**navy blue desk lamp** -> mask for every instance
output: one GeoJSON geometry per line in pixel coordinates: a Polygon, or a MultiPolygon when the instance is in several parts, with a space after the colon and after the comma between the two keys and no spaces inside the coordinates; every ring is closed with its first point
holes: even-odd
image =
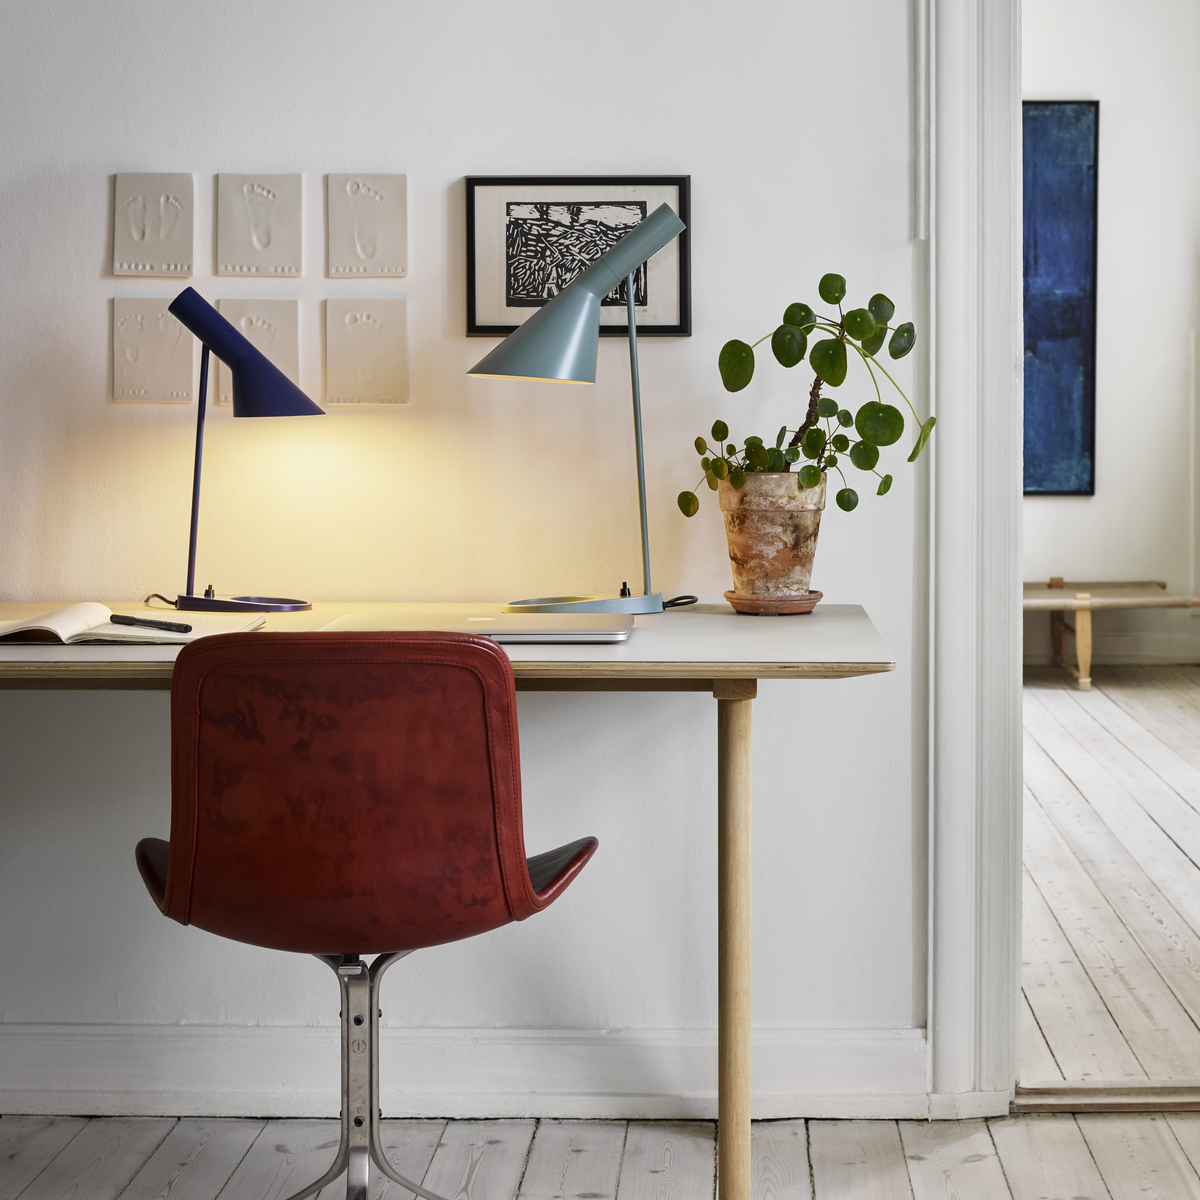
{"type": "Polygon", "coordinates": [[[626,279],[628,324],[643,563],[643,594],[607,596],[559,596],[517,600],[503,607],[505,612],[587,612],[658,613],[664,611],[663,595],[651,591],[650,567],[634,298],[634,271],[687,227],[667,204],[663,204],[604,254],[467,373],[471,375],[594,384],[596,369],[601,299],[626,279]]]}
{"type": "Polygon", "coordinates": [[[232,612],[308,610],[311,602],[286,598],[257,596],[215,597],[211,585],[202,597],[194,595],[194,582],[202,456],[210,351],[230,368],[233,381],[234,417],[263,417],[324,415],[323,411],[194,290],[188,286],[171,304],[168,311],[203,343],[200,377],[186,594],[177,596],[175,607],[182,610],[232,612]]]}

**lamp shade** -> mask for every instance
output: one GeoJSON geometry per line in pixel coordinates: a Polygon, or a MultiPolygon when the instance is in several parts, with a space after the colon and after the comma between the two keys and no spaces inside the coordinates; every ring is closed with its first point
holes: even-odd
{"type": "Polygon", "coordinates": [[[469,375],[594,383],[598,348],[600,300],[618,286],[630,273],[684,230],[685,225],[666,203],[627,234],[550,301],[514,331],[498,347],[468,371],[469,375]]]}
{"type": "Polygon", "coordinates": [[[320,408],[190,286],[175,298],[168,310],[214,354],[230,368],[233,385],[234,417],[259,417],[313,415],[326,415],[320,408]]]}

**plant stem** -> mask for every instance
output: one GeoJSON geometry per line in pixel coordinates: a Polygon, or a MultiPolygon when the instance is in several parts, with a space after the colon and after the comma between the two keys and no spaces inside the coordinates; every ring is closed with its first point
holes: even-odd
{"type": "Polygon", "coordinates": [[[810,390],[809,401],[806,418],[788,444],[789,448],[798,446],[806,431],[814,425],[818,418],[818,407],[822,382],[821,376],[816,375],[810,390]]]}

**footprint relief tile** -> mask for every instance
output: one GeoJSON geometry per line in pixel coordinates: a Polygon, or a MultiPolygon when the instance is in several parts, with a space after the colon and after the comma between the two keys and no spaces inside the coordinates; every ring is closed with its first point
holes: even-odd
{"type": "Polygon", "coordinates": [[[112,272],[115,276],[188,277],[193,274],[193,249],[194,180],[191,173],[138,174],[116,174],[115,189],[112,272]]]}
{"type": "Polygon", "coordinates": [[[302,273],[302,178],[300,174],[219,174],[218,179],[217,212],[217,274],[222,276],[295,277],[302,273]]]}
{"type": "Polygon", "coordinates": [[[387,278],[405,276],[407,272],[407,177],[403,174],[356,174],[327,175],[327,253],[329,277],[387,278]]]}
{"type": "Polygon", "coordinates": [[[332,298],[326,301],[326,340],[327,346],[326,405],[371,404],[398,404],[407,402],[406,300],[402,299],[360,299],[332,298]]]}
{"type": "Polygon", "coordinates": [[[113,299],[113,339],[112,400],[121,403],[190,403],[193,397],[193,363],[195,340],[167,310],[170,298],[121,298],[113,299]]]}
{"type": "MultiPolygon", "coordinates": [[[[294,383],[299,384],[298,300],[292,299],[265,299],[238,298],[217,300],[218,311],[241,333],[294,383]]],[[[227,366],[218,360],[216,404],[232,405],[232,375],[227,366]]]]}

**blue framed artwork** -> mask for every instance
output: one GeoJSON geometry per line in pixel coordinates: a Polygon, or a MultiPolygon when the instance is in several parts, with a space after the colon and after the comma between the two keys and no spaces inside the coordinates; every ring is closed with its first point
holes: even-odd
{"type": "Polygon", "coordinates": [[[1024,494],[1094,495],[1095,373],[1098,101],[1051,102],[1031,101],[1023,104],[1024,430],[1024,494]]]}

